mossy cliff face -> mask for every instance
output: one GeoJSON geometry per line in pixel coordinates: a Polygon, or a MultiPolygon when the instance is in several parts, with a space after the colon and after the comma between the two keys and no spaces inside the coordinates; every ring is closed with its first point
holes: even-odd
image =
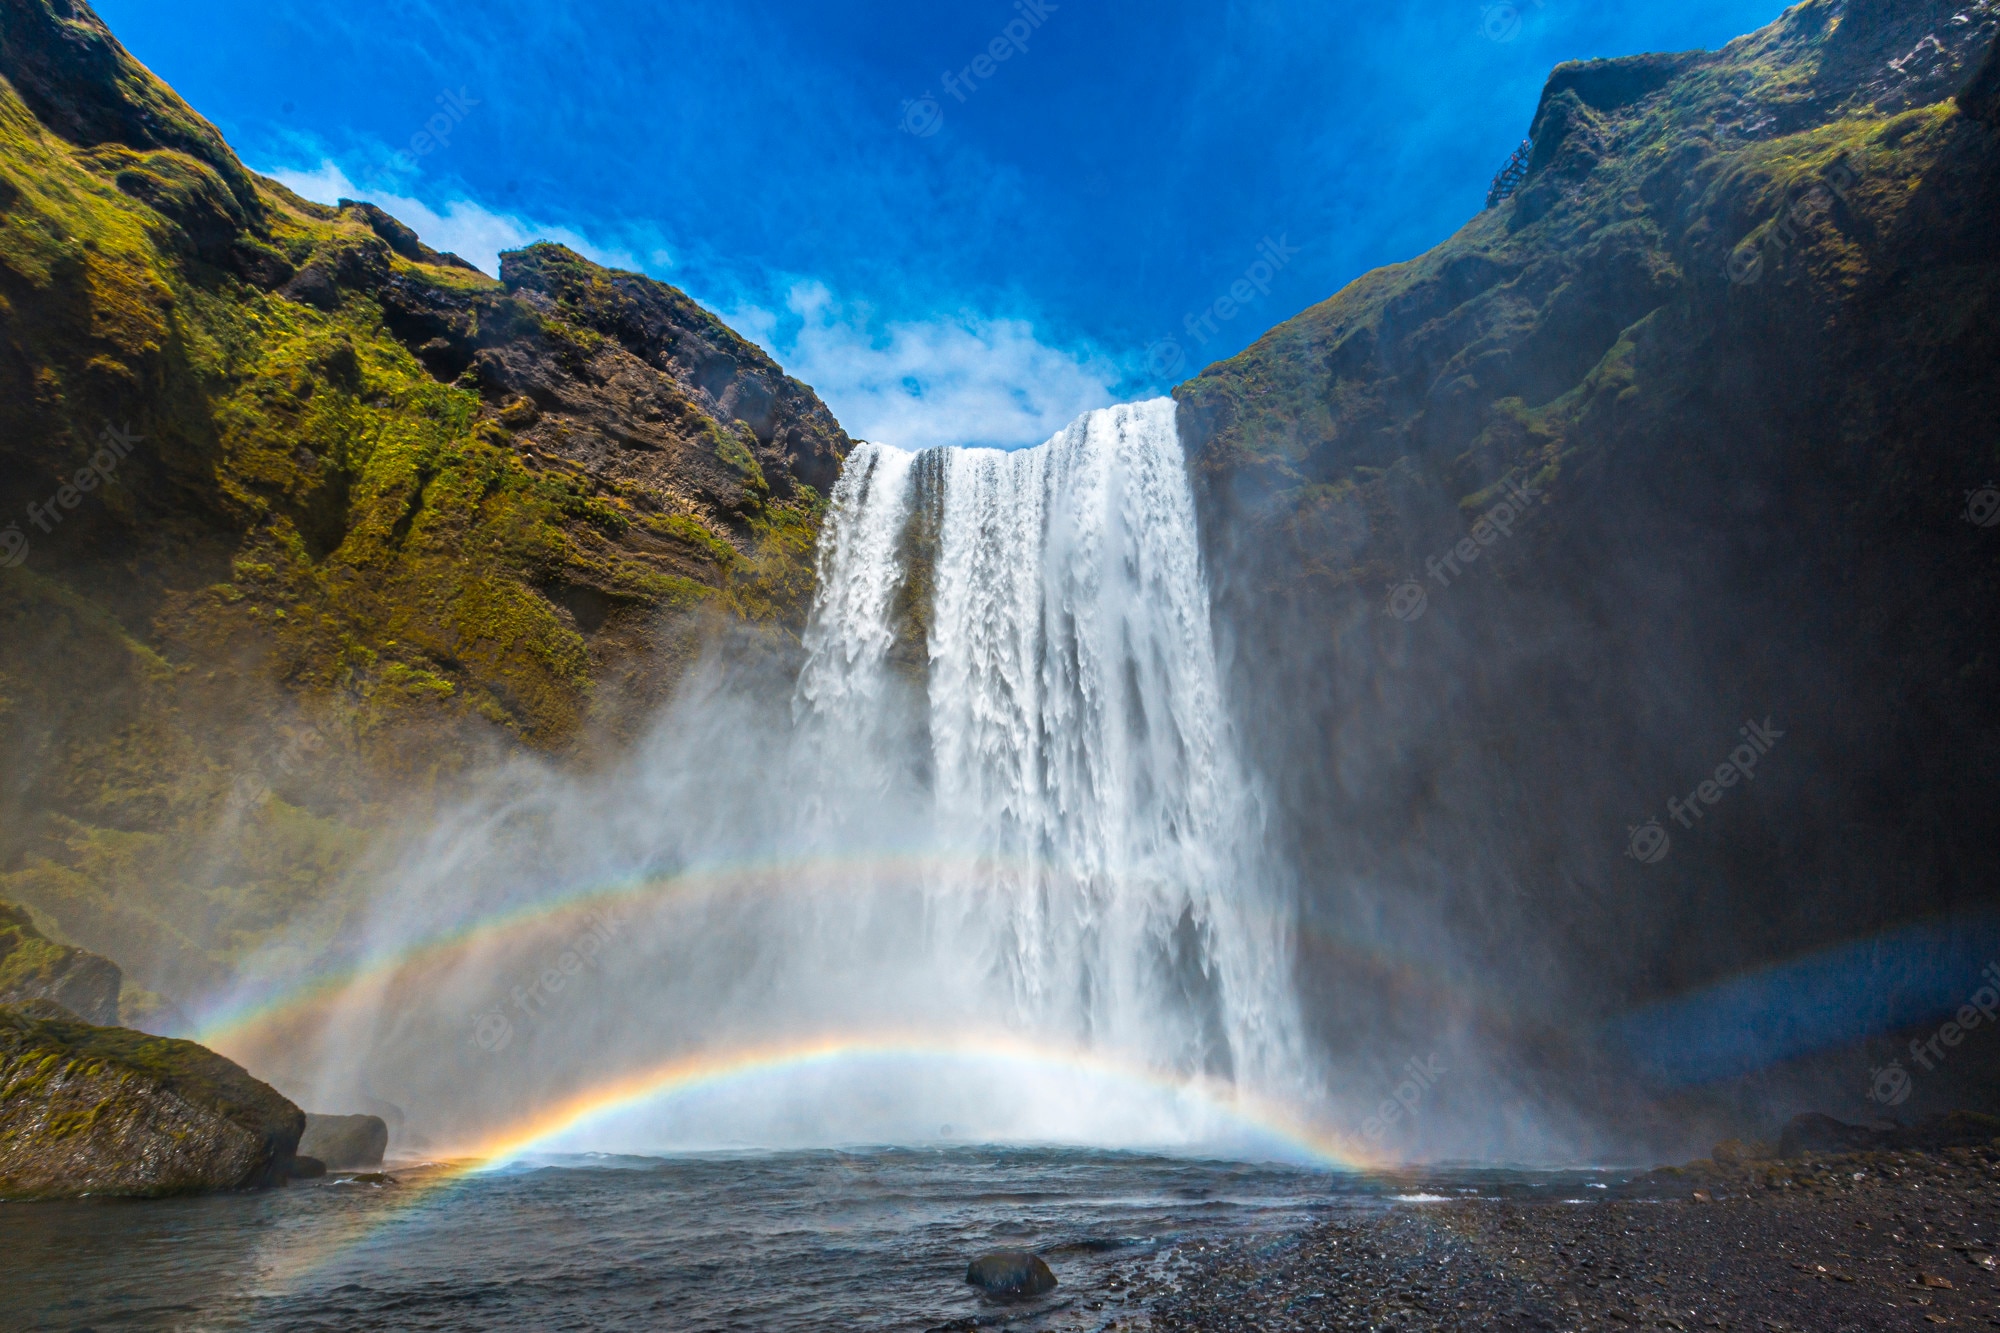
{"type": "Polygon", "coordinates": [[[1265,756],[1324,936],[1364,920],[1376,934],[1307,961],[1326,1003],[1374,1039],[1436,1042],[1439,1031],[1502,1033],[1520,1050],[1582,1034],[1605,1014],[1819,942],[1853,938],[1923,914],[1990,905],[2000,687],[2000,542],[1968,517],[1967,494],[2000,476],[2000,147],[1992,123],[1996,6],[1813,0],[1721,50],[1560,66],[1534,118],[1531,170],[1519,191],[1425,256],[1366,276],[1177,391],[1252,753],[1265,756]],[[1671,812],[1767,717],[1783,735],[1754,776],[1684,823],[1671,812]],[[1438,959],[1453,980],[1429,986],[1367,954],[1438,959]],[[1672,844],[1663,854],[1631,833],[1656,820],[1672,844]]]}
{"type": "Polygon", "coordinates": [[[306,1119],[300,1110],[232,1063],[190,1042],[158,1038],[55,1016],[52,1006],[0,1007],[0,1199],[57,1198],[85,1195],[143,1197],[274,1185],[287,1178],[306,1119]]]}
{"type": "Polygon", "coordinates": [[[52,1002],[94,1024],[117,1024],[123,975],[115,963],[90,952],[52,942],[36,928],[29,913],[21,908],[0,902],[0,1005],[14,1005],[40,999],[52,1002]]]}
{"type": "Polygon", "coordinates": [[[483,761],[522,748],[557,755],[599,753],[639,725],[711,633],[748,624],[781,648],[805,615],[823,496],[850,443],[817,397],[678,291],[545,245],[505,257],[501,282],[432,249],[372,205],[318,206],[246,171],[209,125],[128,55],[81,0],[0,0],[0,895],[27,902],[157,986],[187,993],[325,896],[391,813],[412,811],[483,761]]]}

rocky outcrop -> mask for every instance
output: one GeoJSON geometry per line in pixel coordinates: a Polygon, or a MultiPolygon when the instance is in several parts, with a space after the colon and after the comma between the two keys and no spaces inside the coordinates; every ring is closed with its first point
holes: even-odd
{"type": "Polygon", "coordinates": [[[389,1130],[385,1120],[373,1115],[325,1115],[308,1113],[298,1151],[301,1155],[316,1159],[332,1170],[348,1170],[381,1165],[388,1146],[389,1130]]]}
{"type": "MultiPolygon", "coordinates": [[[[1345,1056],[1468,1032],[1462,1058],[1532,1105],[1552,1086],[1596,1086],[1619,1098],[1638,1081],[1598,1072],[1606,1019],[1783,957],[1993,903],[1990,852],[2000,800],[2000,549],[1966,497],[1993,481],[2000,359],[2000,136],[1977,121],[2000,12],[1932,1],[1812,0],[1718,51],[1569,64],[1556,70],[1534,119],[1531,165],[1519,191],[1427,255],[1368,275],[1177,390],[1247,751],[1262,760],[1310,909],[1299,955],[1325,1043],[1345,1056]],[[1785,733],[1751,780],[1726,793],[1708,780],[1751,722],[1785,733]],[[1450,980],[1420,980],[1398,959],[1441,958],[1450,980]]],[[[1842,1076],[1865,1092],[1865,1063],[1842,1076]]]]}
{"type": "Polygon", "coordinates": [[[29,913],[21,908],[0,902],[0,1005],[16,1005],[44,999],[79,1017],[84,1022],[113,1026],[119,1021],[122,974],[116,963],[87,951],[53,943],[36,929],[29,913]]]}
{"type": "Polygon", "coordinates": [[[1937,1152],[1956,1147],[1985,1146],[2000,1141],[2000,1117],[1970,1112],[1954,1112],[1925,1119],[1913,1125],[1866,1126],[1849,1124],[1820,1113],[1800,1114],[1787,1123],[1783,1131],[1777,1155],[1788,1160],[1811,1154],[1836,1155],[1868,1152],[1920,1151],[1937,1152]]]}
{"type": "Polygon", "coordinates": [[[0,897],[31,903],[70,937],[117,957],[148,990],[183,996],[222,978],[234,958],[322,899],[377,828],[437,798],[482,763],[524,750],[565,759],[631,737],[712,641],[790,652],[810,601],[823,495],[850,443],[820,400],[681,291],[544,245],[506,257],[501,281],[435,249],[374,204],[315,204],[245,170],[214,129],[126,52],[83,0],[0,0],[0,361],[0,771],[0,897]]]}
{"type": "Polygon", "coordinates": [[[269,1186],[288,1179],[304,1122],[304,1113],[234,1064],[197,1045],[68,1019],[46,1001],[23,1008],[0,1008],[0,1198],[144,1197],[269,1186]]]}

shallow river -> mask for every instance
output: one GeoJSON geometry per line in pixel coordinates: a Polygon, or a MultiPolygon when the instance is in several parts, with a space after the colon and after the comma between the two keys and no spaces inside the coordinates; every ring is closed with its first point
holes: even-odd
{"type": "Polygon", "coordinates": [[[653,1158],[569,1157],[467,1177],[436,1166],[393,1167],[384,1180],[334,1178],[267,1193],[165,1201],[0,1205],[0,1324],[9,1329],[896,1330],[989,1327],[1047,1330],[1145,1328],[1144,1308],[1206,1244],[1287,1233],[1332,1209],[1421,1206],[1423,1199],[1481,1194],[1583,1197],[1624,1175],[1462,1172],[1385,1182],[1304,1169],[1087,1151],[957,1148],[653,1158]],[[1026,1305],[992,1302],[962,1281],[970,1257],[997,1247],[1035,1249],[1047,1258],[1062,1285],[1026,1305]]]}

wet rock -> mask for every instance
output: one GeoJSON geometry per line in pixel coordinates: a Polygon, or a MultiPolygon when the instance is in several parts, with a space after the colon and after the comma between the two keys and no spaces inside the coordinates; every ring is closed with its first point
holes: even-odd
{"type": "Polygon", "coordinates": [[[321,1160],[331,1169],[344,1170],[377,1166],[382,1163],[387,1146],[389,1133],[386,1121],[374,1115],[325,1115],[308,1113],[306,1117],[306,1126],[298,1147],[299,1152],[321,1160]]]}
{"type": "Polygon", "coordinates": [[[322,1179],[327,1175],[328,1169],[326,1163],[316,1158],[303,1155],[295,1155],[288,1166],[288,1175],[290,1179],[300,1180],[307,1179],[322,1179]]]}
{"type": "Polygon", "coordinates": [[[966,1282],[996,1296],[1020,1297],[1041,1295],[1055,1288],[1059,1283],[1041,1257],[1027,1251],[1003,1250],[988,1253],[975,1259],[968,1268],[966,1282]]]}
{"type": "Polygon", "coordinates": [[[305,1117],[297,1108],[235,1064],[193,1043],[75,1021],[45,1003],[0,1009],[0,1198],[143,1197],[276,1185],[289,1177],[305,1117]]]}

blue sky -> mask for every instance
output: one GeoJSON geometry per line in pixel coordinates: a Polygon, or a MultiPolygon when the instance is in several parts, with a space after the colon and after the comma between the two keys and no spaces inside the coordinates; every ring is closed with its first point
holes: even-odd
{"type": "Polygon", "coordinates": [[[904,445],[1037,443],[1085,408],[1154,393],[1227,355],[1372,267],[1412,257],[1450,234],[1481,206],[1489,178],[1524,134],[1547,71],[1560,60],[1718,45],[1777,17],[1776,0],[1686,0],[1672,6],[1590,0],[1436,0],[1372,6],[1315,0],[976,0],[947,7],[896,0],[740,0],[718,5],[556,0],[342,0],[97,0],[126,45],[220,127],[249,164],[316,198],[369,197],[490,271],[498,250],[545,236],[684,287],[818,388],[853,434],[904,445]],[[1259,288],[1248,304],[1216,307],[1247,274],[1259,288]],[[439,115],[444,134],[412,142],[439,115]]]}

